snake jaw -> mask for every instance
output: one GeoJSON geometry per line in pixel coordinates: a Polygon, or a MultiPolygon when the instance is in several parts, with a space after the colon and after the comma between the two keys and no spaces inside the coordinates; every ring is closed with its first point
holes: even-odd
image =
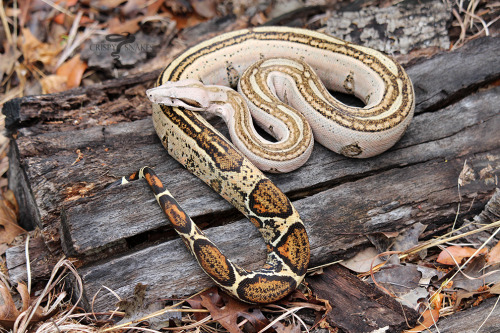
{"type": "Polygon", "coordinates": [[[212,103],[209,92],[201,82],[189,79],[174,82],[170,81],[154,88],[148,89],[146,93],[151,102],[176,107],[182,107],[188,110],[195,111],[205,111],[212,103]]]}

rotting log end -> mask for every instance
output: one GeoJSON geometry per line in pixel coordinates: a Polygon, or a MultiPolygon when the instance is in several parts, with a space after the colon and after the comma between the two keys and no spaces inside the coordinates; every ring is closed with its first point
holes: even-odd
{"type": "Polygon", "coordinates": [[[8,101],[3,105],[2,112],[5,116],[5,125],[8,130],[13,130],[19,125],[20,121],[20,111],[21,103],[26,99],[20,97],[19,98],[15,98],[8,101]]]}
{"type": "Polygon", "coordinates": [[[14,193],[19,206],[19,225],[26,230],[32,230],[37,226],[41,226],[41,221],[40,214],[31,190],[26,172],[19,157],[19,150],[15,140],[11,140],[8,155],[10,165],[7,173],[8,179],[9,187],[14,193]]]}

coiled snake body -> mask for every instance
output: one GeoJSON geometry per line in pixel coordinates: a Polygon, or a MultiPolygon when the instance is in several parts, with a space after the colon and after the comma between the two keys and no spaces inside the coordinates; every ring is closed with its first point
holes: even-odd
{"type": "Polygon", "coordinates": [[[176,230],[204,270],[219,286],[245,302],[264,303],[277,301],[295,289],[305,276],[310,256],[308,237],[299,215],[288,199],[254,164],[263,170],[274,172],[290,171],[305,163],[312,150],[313,138],[334,151],[352,157],[370,157],[388,149],[400,138],[412,118],[414,106],[413,87],[402,67],[390,58],[376,51],[348,43],[314,31],[282,27],[262,27],[223,34],[188,49],[167,66],[158,79],[157,86],[146,93],[153,102],[153,120],[156,131],[168,152],[186,168],[210,186],[239,210],[260,230],[267,247],[267,262],[260,270],[248,271],[232,263],[196,226],[164,187],[151,169],[146,168],[126,178],[122,182],[144,177],[152,187],[158,201],[176,230]],[[234,146],[205,120],[197,111],[210,111],[222,116],[228,125],[234,146]],[[363,108],[346,106],[332,97],[326,89],[355,94],[367,105],[363,108]],[[277,139],[275,143],[262,138],[253,128],[252,115],[257,124],[277,139]],[[241,95],[228,88],[238,85],[241,95]],[[294,111],[298,108],[303,114],[294,111]]]}

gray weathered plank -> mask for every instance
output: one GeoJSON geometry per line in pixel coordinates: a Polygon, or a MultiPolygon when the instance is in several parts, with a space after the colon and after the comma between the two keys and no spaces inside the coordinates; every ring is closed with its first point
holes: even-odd
{"type": "Polygon", "coordinates": [[[438,330],[433,326],[430,331],[434,333],[439,332],[449,332],[472,333],[478,332],[485,333],[492,333],[499,332],[500,324],[500,307],[498,303],[498,296],[493,298],[485,300],[483,303],[468,309],[456,313],[450,316],[439,319],[437,324],[438,330]]]}
{"type": "Polygon", "coordinates": [[[134,109],[148,109],[149,103],[144,93],[146,88],[152,86],[161,71],[156,70],[150,72],[126,76],[86,87],[80,87],[58,93],[25,97],[12,99],[3,106],[2,112],[6,117],[6,128],[13,128],[21,124],[29,124],[24,130],[26,134],[32,135],[53,129],[66,130],[73,128],[85,128],[99,124],[105,124],[105,120],[115,114],[123,116],[122,121],[127,118],[127,113],[134,109]],[[100,117],[100,121],[95,120],[100,117]]]}
{"type": "Polygon", "coordinates": [[[444,53],[410,67],[408,73],[412,80],[417,98],[416,113],[425,110],[436,110],[453,101],[454,101],[475,89],[482,83],[487,82],[492,82],[499,78],[500,64],[500,57],[497,56],[500,49],[500,37],[491,38],[489,37],[484,37],[476,40],[453,52],[444,53]]]}
{"type": "Polygon", "coordinates": [[[373,48],[388,54],[406,54],[412,50],[433,47],[444,49],[449,49],[450,41],[448,34],[448,26],[452,16],[448,3],[436,1],[427,2],[415,1],[404,1],[395,6],[371,6],[363,7],[353,11],[334,11],[327,17],[325,32],[350,42],[373,48]]]}
{"type": "MultiPolygon", "coordinates": [[[[432,226],[444,221],[453,221],[458,203],[457,179],[466,158],[477,174],[488,165],[492,167],[492,178],[500,176],[500,148],[483,153],[475,153],[447,160],[436,160],[379,173],[359,180],[343,184],[293,203],[304,221],[310,238],[312,267],[346,256],[368,241],[364,235],[375,232],[400,230],[414,223],[419,222],[432,226]]],[[[81,268],[80,272],[85,284],[85,300],[89,302],[102,285],[109,287],[123,297],[130,295],[135,285],[139,282],[150,286],[148,298],[190,294],[212,283],[190,255],[181,240],[175,239],[128,254],[81,268]]],[[[245,219],[223,226],[210,228],[205,232],[221,249],[226,255],[248,269],[254,269],[265,261],[265,246],[255,227],[245,219]]],[[[489,179],[478,179],[461,188],[463,206],[476,210],[483,205],[494,190],[495,184],[489,179]]],[[[110,308],[115,300],[108,292],[101,292],[95,303],[96,308],[110,308]]],[[[480,128],[480,133],[487,130],[492,128],[480,128]]]]}
{"type": "MultiPolygon", "coordinates": [[[[32,211],[35,202],[38,210],[22,218],[35,221],[42,230],[52,250],[57,249],[59,242],[58,227],[62,201],[67,212],[77,205],[73,202],[80,197],[94,195],[113,179],[128,173],[145,164],[153,166],[161,165],[166,170],[170,170],[167,178],[175,184],[181,184],[187,173],[178,169],[178,165],[170,160],[158,143],[148,119],[134,123],[90,128],[86,130],[66,133],[49,132],[45,134],[31,135],[40,131],[30,128],[21,130],[24,135],[18,139],[19,154],[11,156],[13,161],[21,160],[21,166],[11,168],[11,182],[18,190],[18,195],[26,205],[21,211],[32,211]],[[77,148],[83,153],[84,160],[74,164],[77,157],[77,148]],[[15,175],[22,175],[27,172],[26,178],[15,175]]],[[[500,44],[500,38],[486,38],[477,40],[454,52],[447,52],[409,68],[408,71],[414,82],[417,92],[417,113],[456,98],[462,93],[500,76],[500,66],[496,52],[500,44]],[[467,59],[476,59],[465,68],[467,76],[461,71],[451,70],[452,66],[458,67],[467,59]]],[[[272,177],[286,193],[295,197],[319,188],[374,172],[379,169],[412,162],[404,160],[385,162],[385,158],[371,159],[350,171],[359,162],[347,161],[343,157],[333,155],[317,145],[312,158],[301,171],[281,177],[272,177]]],[[[71,105],[71,94],[56,94],[51,97],[42,97],[43,103],[39,105],[31,98],[13,103],[30,114],[37,106],[41,107],[40,120],[48,119],[43,110],[52,109],[56,102],[71,105]]],[[[231,209],[226,203],[218,203],[217,195],[201,190],[207,200],[202,206],[212,209],[201,214],[224,211],[231,209]]],[[[409,132],[393,150],[409,145],[414,145],[413,138],[423,138],[410,133],[416,126],[412,125],[409,132]]],[[[106,96],[112,96],[117,89],[116,83],[101,86],[106,96]]],[[[161,225],[159,216],[153,219],[153,228],[161,225]]],[[[195,181],[189,186],[182,189],[198,188],[200,183],[195,181]]],[[[77,252],[85,251],[86,246],[77,245],[77,252]]],[[[142,84],[150,77],[135,79],[142,84]]],[[[109,241],[124,241],[119,236],[109,241]]],[[[451,130],[459,127],[452,123],[451,130]]],[[[145,229],[134,230],[138,233],[149,229],[145,229]]],[[[127,231],[125,238],[133,235],[127,231]]],[[[199,197],[195,196],[191,202],[195,202],[199,197]]],[[[7,110],[15,107],[6,105],[7,110]]],[[[423,139],[431,141],[431,136],[423,139]]],[[[57,125],[51,125],[57,130],[57,125]]],[[[135,197],[131,191],[130,197],[135,197]]],[[[15,146],[11,151],[16,152],[15,146]]],[[[425,126],[420,129],[425,131],[425,126]]]]}
{"type": "Polygon", "coordinates": [[[416,311],[400,304],[398,301],[374,286],[362,281],[343,266],[336,264],[325,269],[321,275],[312,276],[306,279],[310,287],[318,298],[328,300],[332,309],[326,316],[329,323],[347,333],[372,332],[401,332],[415,325],[418,315],[416,311]]]}
{"type": "MultiPolygon", "coordinates": [[[[471,96],[443,110],[419,116],[424,117],[438,116],[428,124],[434,128],[447,121],[473,119],[466,127],[445,137],[409,147],[408,154],[414,155],[421,151],[438,152],[432,159],[379,172],[371,176],[338,185],[294,202],[304,221],[310,237],[312,265],[317,265],[345,256],[367,242],[366,233],[399,230],[417,222],[437,226],[444,221],[453,221],[459,201],[457,181],[465,159],[475,172],[476,179],[461,189],[462,199],[461,205],[473,211],[482,206],[494,190],[500,171],[500,148],[499,143],[500,113],[495,108],[489,116],[486,110],[482,119],[476,111],[482,112],[499,97],[499,87],[471,96]],[[493,168],[488,173],[480,172],[489,167],[493,168]]],[[[163,296],[188,294],[211,283],[191,257],[180,240],[173,240],[101,263],[97,263],[80,269],[86,285],[86,298],[91,298],[101,285],[106,285],[123,296],[129,294],[136,283],[142,282],[151,285],[151,295],[161,292],[163,296]]],[[[264,259],[264,244],[255,228],[244,219],[231,224],[207,229],[207,235],[213,239],[229,257],[251,269],[261,264],[264,259]]],[[[109,295],[98,299],[99,306],[110,306],[112,301],[109,295]]],[[[156,205],[151,201],[151,210],[156,205]]]]}
{"type": "MultiPolygon", "coordinates": [[[[367,160],[353,160],[335,154],[321,147],[316,147],[311,160],[298,170],[287,175],[272,175],[270,179],[288,194],[302,190],[302,195],[308,192],[313,193],[334,184],[357,178],[380,171],[428,161],[441,158],[453,157],[467,149],[469,154],[497,148],[500,138],[492,128],[489,136],[483,137],[482,132],[472,132],[466,129],[481,127],[482,123],[499,126],[497,105],[500,104],[500,89],[496,88],[470,97],[442,111],[422,114],[416,117],[407,134],[395,148],[380,156],[367,160]]],[[[162,212],[156,208],[156,202],[145,184],[133,183],[126,186],[127,190],[118,188],[100,193],[78,201],[78,205],[73,205],[67,208],[62,222],[66,242],[80,255],[143,232],[166,225],[162,212]],[[138,206],[123,203],[125,202],[143,202],[138,206]],[[89,233],[95,236],[88,237],[89,233]]],[[[157,172],[166,182],[172,193],[177,196],[182,206],[195,217],[230,210],[231,206],[200,181],[186,171],[174,165],[167,159],[166,163],[156,165],[157,172]]],[[[167,155],[162,150],[157,155],[167,155]]]]}
{"type": "Polygon", "coordinates": [[[40,237],[36,237],[29,240],[29,257],[26,254],[26,248],[25,244],[11,247],[6,250],[6,261],[10,280],[14,282],[27,281],[26,259],[30,258],[30,263],[31,277],[32,281],[43,279],[47,279],[51,275],[53,267],[58,262],[59,258],[52,256],[46,247],[44,240],[40,237]]]}

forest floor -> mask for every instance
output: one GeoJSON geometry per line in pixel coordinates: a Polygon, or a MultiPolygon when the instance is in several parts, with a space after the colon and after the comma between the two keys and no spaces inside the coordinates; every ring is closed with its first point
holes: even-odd
{"type": "MultiPolygon", "coordinates": [[[[490,331],[498,324],[500,292],[500,191],[494,191],[498,186],[498,169],[486,164],[479,175],[465,161],[456,179],[456,198],[462,196],[460,189],[477,178],[488,179],[487,200],[473,211],[474,199],[466,206],[460,197],[457,207],[449,207],[456,215],[454,219],[436,222],[440,226],[429,231],[424,224],[415,223],[412,228],[391,233],[385,231],[370,239],[374,245],[365,249],[357,249],[342,261],[342,268],[330,268],[331,263],[314,267],[305,283],[293,294],[281,302],[264,306],[254,306],[236,301],[214,287],[205,289],[187,298],[166,299],[153,303],[145,300],[145,285],[129,286],[135,291],[125,300],[105,284],[84,302],[79,302],[83,288],[88,288],[82,272],[90,273],[90,257],[93,253],[58,252],[48,261],[46,274],[30,270],[30,248],[38,246],[45,249],[46,236],[38,225],[21,222],[25,214],[9,185],[8,174],[12,161],[8,158],[12,140],[25,139],[55,128],[65,131],[134,122],[142,126],[139,121],[150,116],[151,111],[147,108],[123,112],[128,106],[118,105],[115,111],[95,123],[81,110],[67,118],[28,116],[16,124],[8,124],[8,134],[0,137],[0,246],[1,261],[0,292],[0,324],[6,332],[162,332],[166,331],[221,332],[357,332],[343,317],[332,314],[332,304],[336,304],[322,287],[340,276],[346,277],[341,283],[351,283],[349,273],[361,282],[351,282],[355,288],[371,287],[363,296],[382,291],[375,298],[391,297],[418,314],[416,318],[402,318],[407,332],[436,331],[490,331]],[[25,283],[12,280],[14,271],[9,266],[6,252],[14,253],[14,248],[27,263],[25,283]],[[118,301],[116,307],[102,308],[103,304],[96,301],[98,292],[106,288],[118,301]],[[474,314],[474,320],[460,317],[460,312],[474,314]],[[403,291],[393,287],[398,284],[412,286],[403,291]]],[[[117,82],[127,76],[134,77],[160,70],[182,50],[221,32],[266,24],[295,26],[324,31],[335,17],[370,13],[402,5],[399,1],[324,1],[320,0],[271,1],[171,0],[24,1],[3,1],[0,10],[0,107],[16,98],[63,93],[79,87],[88,91],[102,82],[117,82]],[[110,54],[119,45],[142,50],[124,53],[118,61],[110,54]]],[[[382,49],[408,67],[448,52],[457,52],[483,37],[497,38],[500,30],[500,1],[446,1],[446,19],[434,17],[437,26],[442,19],[444,28],[435,45],[412,43],[412,48],[399,43],[395,49],[382,49]]],[[[498,99],[498,79],[487,78],[462,96],[446,100],[447,106],[462,103],[465,108],[476,93],[498,99]]],[[[78,150],[74,163],[78,163],[87,152],[78,150]]],[[[2,117],[0,126],[4,128],[10,119],[2,117]]],[[[297,200],[300,192],[290,190],[297,200]]],[[[498,144],[488,152],[498,152],[498,144]]],[[[304,199],[314,193],[306,193],[299,199],[304,199]]],[[[500,112],[492,110],[492,119],[500,112]]],[[[467,57],[463,63],[475,61],[467,57]]],[[[496,76],[498,68],[490,68],[496,76]]],[[[236,219],[229,212],[227,219],[236,219]]]]}

